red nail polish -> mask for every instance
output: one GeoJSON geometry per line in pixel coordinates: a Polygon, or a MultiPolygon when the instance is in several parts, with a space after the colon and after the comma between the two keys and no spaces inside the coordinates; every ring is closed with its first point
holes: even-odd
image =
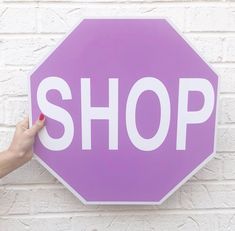
{"type": "Polygon", "coordinates": [[[39,117],[39,120],[42,121],[43,121],[45,117],[43,113],[41,113],[39,117]]]}

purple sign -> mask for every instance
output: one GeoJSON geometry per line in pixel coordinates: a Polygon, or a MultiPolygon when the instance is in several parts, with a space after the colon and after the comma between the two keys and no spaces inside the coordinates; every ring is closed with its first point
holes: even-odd
{"type": "Polygon", "coordinates": [[[208,65],[174,28],[166,19],[85,19],[68,34],[63,40],[32,72],[29,80],[30,92],[31,120],[35,121],[41,111],[46,115],[46,125],[36,138],[34,150],[38,160],[55,176],[84,203],[129,204],[159,204],[171,195],[174,191],[194,174],[212,157],[214,152],[218,77],[208,65]]]}

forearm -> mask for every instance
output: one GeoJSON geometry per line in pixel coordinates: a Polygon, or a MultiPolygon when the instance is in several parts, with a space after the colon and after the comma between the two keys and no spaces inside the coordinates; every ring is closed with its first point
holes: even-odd
{"type": "Polygon", "coordinates": [[[26,159],[21,157],[22,156],[17,155],[9,150],[5,150],[7,151],[0,152],[0,178],[1,178],[11,172],[24,164],[24,163],[28,161],[26,159]]]}

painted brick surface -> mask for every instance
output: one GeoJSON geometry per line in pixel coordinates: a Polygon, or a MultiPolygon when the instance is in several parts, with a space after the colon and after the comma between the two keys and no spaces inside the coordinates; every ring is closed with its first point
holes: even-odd
{"type": "Polygon", "coordinates": [[[54,46],[64,35],[74,25],[83,17],[100,16],[133,16],[166,17],[172,20],[194,46],[217,71],[221,78],[220,82],[219,113],[217,129],[217,156],[212,160],[164,203],[158,206],[85,206],[66,189],[44,168],[33,158],[30,162],[0,180],[0,230],[9,231],[49,231],[77,231],[81,230],[92,231],[119,231],[123,230],[138,231],[168,230],[189,231],[199,230],[214,231],[222,231],[235,230],[235,2],[231,0],[196,1],[178,0],[158,0],[154,1],[130,0],[124,1],[93,0],[0,0],[0,151],[8,146],[13,135],[15,125],[28,112],[27,91],[27,74],[54,46]]]}

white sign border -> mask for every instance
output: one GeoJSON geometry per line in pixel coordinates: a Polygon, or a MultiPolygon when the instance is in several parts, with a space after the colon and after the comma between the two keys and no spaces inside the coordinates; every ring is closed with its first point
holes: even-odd
{"type": "Polygon", "coordinates": [[[184,184],[196,173],[214,157],[216,153],[216,141],[217,133],[218,113],[219,101],[220,77],[216,72],[212,66],[201,56],[196,48],[187,40],[183,34],[172,22],[168,17],[160,17],[162,18],[155,17],[151,17],[141,16],[137,17],[127,16],[113,17],[107,16],[107,17],[104,16],[100,17],[81,17],[79,22],[75,25],[60,39],[52,50],[46,55],[41,60],[28,74],[28,98],[29,118],[29,122],[30,128],[32,125],[32,113],[31,92],[30,77],[34,72],[63,42],[82,21],[86,19],[157,19],[166,20],[170,25],[199,56],[209,67],[218,77],[218,82],[216,104],[216,111],[215,126],[214,143],[213,152],[199,165],[174,187],[159,201],[99,201],[88,201],[83,197],[76,191],[61,177],[51,168],[35,153],[34,158],[44,167],[56,178],[84,204],[87,205],[91,204],[92,205],[159,205],[163,203],[167,199],[184,184]]]}

